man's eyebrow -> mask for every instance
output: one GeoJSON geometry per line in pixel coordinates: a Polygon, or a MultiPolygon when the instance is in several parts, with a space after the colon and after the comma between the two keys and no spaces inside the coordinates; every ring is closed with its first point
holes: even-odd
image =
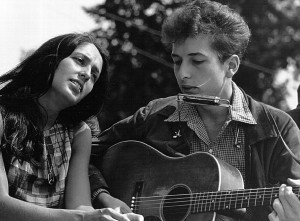
{"type": "MultiPolygon", "coordinates": [[[[191,52],[193,53],[189,53],[188,56],[206,56],[206,55],[200,52],[191,52]]],[[[174,53],[173,54],[172,52],[171,57],[180,57],[180,56],[174,53]]]]}

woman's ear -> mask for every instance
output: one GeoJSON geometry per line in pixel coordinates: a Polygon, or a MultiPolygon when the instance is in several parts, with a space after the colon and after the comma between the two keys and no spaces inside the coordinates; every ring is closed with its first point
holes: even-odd
{"type": "Polygon", "coordinates": [[[227,67],[226,77],[231,78],[234,76],[234,75],[238,70],[240,64],[240,60],[238,56],[238,55],[233,54],[235,55],[230,56],[225,62],[227,67]]]}

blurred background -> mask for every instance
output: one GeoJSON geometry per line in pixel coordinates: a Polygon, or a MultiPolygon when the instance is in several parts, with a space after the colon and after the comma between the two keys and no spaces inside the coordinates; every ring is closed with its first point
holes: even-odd
{"type": "MultiPolygon", "coordinates": [[[[51,37],[72,31],[81,32],[86,31],[94,34],[109,52],[110,56],[110,92],[104,109],[99,116],[101,129],[105,129],[113,123],[130,115],[153,99],[177,94],[179,90],[173,72],[169,49],[165,48],[161,42],[160,33],[161,27],[164,17],[172,12],[184,0],[61,0],[3,0],[0,4],[0,26],[2,33],[0,42],[5,45],[1,47],[1,73],[5,73],[10,67],[3,64],[14,65],[42,43],[51,37]],[[13,58],[7,56],[13,54],[15,49],[19,52],[13,58]],[[10,31],[14,37],[7,36],[6,31],[10,31]],[[17,48],[17,43],[19,38],[23,41],[17,48]],[[39,40],[34,40],[36,36],[40,36],[39,40]],[[15,26],[20,23],[20,27],[15,26]]],[[[298,104],[297,89],[300,82],[300,0],[216,0],[235,8],[245,18],[252,32],[252,38],[238,73],[233,78],[236,83],[255,99],[279,108],[285,111],[295,108],[298,104]]]]}

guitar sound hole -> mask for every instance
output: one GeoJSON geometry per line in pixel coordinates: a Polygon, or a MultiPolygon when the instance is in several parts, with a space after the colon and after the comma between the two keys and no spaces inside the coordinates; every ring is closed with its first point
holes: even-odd
{"type": "Polygon", "coordinates": [[[190,210],[191,200],[191,195],[189,189],[185,186],[177,186],[171,190],[165,198],[163,203],[162,214],[164,218],[164,221],[181,221],[185,219],[188,215],[190,210]]]}

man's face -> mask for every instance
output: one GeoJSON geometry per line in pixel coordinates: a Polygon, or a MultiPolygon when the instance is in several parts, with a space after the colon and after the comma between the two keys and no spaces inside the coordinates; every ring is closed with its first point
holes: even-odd
{"type": "Polygon", "coordinates": [[[225,79],[228,67],[223,63],[219,61],[216,51],[211,48],[210,35],[201,34],[194,38],[188,38],[183,41],[179,42],[174,42],[172,50],[172,57],[174,64],[174,71],[177,81],[182,93],[195,95],[199,94],[204,95],[219,96],[223,97],[219,94],[223,83],[225,79]]]}

